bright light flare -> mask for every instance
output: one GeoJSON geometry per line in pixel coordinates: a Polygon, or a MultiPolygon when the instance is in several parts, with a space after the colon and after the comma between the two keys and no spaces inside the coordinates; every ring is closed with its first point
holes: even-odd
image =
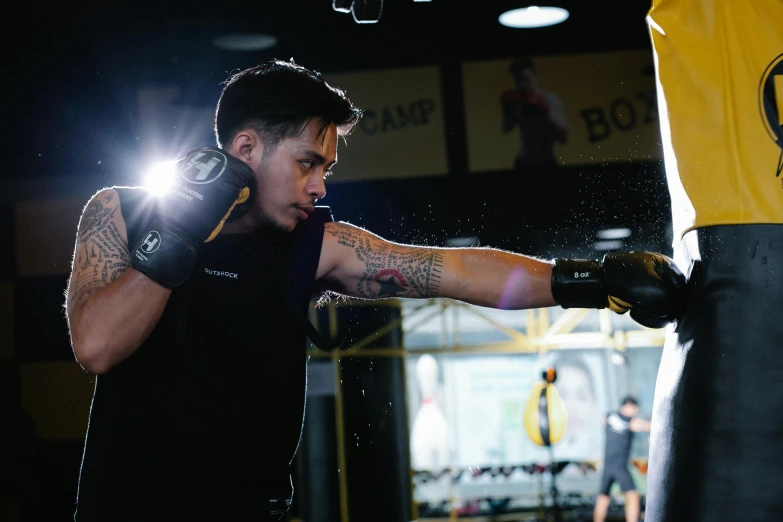
{"type": "Polygon", "coordinates": [[[178,159],[157,164],[150,168],[145,177],[144,185],[147,190],[156,195],[161,195],[168,191],[174,180],[176,173],[176,166],[178,159]]]}
{"type": "Polygon", "coordinates": [[[550,26],[564,22],[569,16],[569,12],[565,9],[557,7],[545,6],[529,6],[531,7],[514,9],[501,14],[498,20],[503,26],[514,28],[534,28],[550,26]]]}

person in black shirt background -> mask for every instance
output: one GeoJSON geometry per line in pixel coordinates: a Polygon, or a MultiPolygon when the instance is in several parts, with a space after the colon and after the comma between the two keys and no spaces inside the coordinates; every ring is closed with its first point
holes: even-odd
{"type": "Polygon", "coordinates": [[[617,482],[625,496],[625,514],[627,522],[638,522],[640,511],[640,498],[628,468],[632,440],[635,432],[650,432],[650,422],[636,418],[639,409],[638,402],[634,397],[629,396],[624,398],[618,411],[609,413],[603,420],[606,427],[606,446],[603,472],[600,491],[594,510],[594,522],[603,522],[606,518],[611,499],[609,495],[612,484],[617,482]]]}

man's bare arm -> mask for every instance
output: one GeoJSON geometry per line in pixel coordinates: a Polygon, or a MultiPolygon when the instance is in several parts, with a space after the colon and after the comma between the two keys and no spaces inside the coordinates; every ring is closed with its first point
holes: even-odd
{"type": "Polygon", "coordinates": [[[93,373],[104,373],[134,352],[146,338],[159,319],[171,292],[130,267],[130,259],[125,223],[120,210],[118,193],[112,189],[104,189],[93,196],[83,211],[78,229],[71,274],[66,295],[66,313],[75,357],[82,367],[93,373]]]}
{"type": "Polygon", "coordinates": [[[631,431],[636,432],[649,432],[651,429],[651,422],[640,419],[634,418],[630,422],[630,427],[631,431]]]}
{"type": "Polygon", "coordinates": [[[118,214],[120,204],[115,190],[107,189],[96,194],[85,207],[80,220],[68,291],[67,309],[70,316],[76,307],[89,295],[114,280],[129,267],[130,263],[124,221],[118,214]]]}
{"type": "Polygon", "coordinates": [[[344,295],[368,299],[393,297],[410,298],[446,297],[482,306],[507,309],[520,309],[555,305],[551,293],[551,263],[501,250],[482,248],[440,248],[405,245],[387,241],[365,230],[346,223],[328,223],[325,227],[324,242],[317,277],[330,283],[333,290],[344,295]]]}

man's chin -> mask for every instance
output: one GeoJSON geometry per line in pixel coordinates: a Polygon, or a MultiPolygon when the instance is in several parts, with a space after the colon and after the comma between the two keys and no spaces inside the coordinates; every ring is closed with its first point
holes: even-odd
{"type": "Polygon", "coordinates": [[[296,224],[285,224],[267,215],[261,215],[261,227],[266,231],[275,236],[285,236],[290,234],[294,231],[296,224]]]}

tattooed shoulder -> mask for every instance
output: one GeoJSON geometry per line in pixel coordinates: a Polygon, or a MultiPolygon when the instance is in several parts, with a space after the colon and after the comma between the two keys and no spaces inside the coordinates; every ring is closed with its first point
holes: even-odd
{"type": "Polygon", "coordinates": [[[117,278],[131,264],[127,242],[127,236],[116,191],[112,189],[104,189],[93,196],[83,211],[78,228],[76,246],[74,254],[71,277],[68,288],[68,305],[75,305],[86,297],[117,278]]]}

